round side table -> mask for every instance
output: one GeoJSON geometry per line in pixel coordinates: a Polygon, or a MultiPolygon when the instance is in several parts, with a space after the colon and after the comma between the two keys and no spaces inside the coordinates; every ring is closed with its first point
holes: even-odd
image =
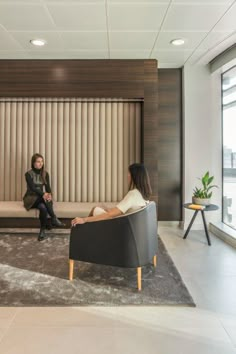
{"type": "Polygon", "coordinates": [[[189,232],[198,213],[200,211],[202,216],[205,232],[209,247],[211,244],[211,242],[207,227],[205,216],[205,212],[207,211],[211,211],[218,210],[219,208],[217,205],[211,204],[207,206],[202,210],[190,208],[189,206],[193,204],[191,203],[187,203],[183,205],[184,207],[185,208],[194,211],[194,214],[186,231],[184,235],[183,239],[186,239],[189,232]]]}

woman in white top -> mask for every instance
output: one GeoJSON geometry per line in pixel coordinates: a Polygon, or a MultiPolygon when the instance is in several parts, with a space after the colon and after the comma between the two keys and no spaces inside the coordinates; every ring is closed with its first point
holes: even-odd
{"type": "Polygon", "coordinates": [[[75,226],[77,224],[83,224],[87,222],[91,222],[108,219],[124,214],[127,212],[133,211],[145,206],[148,202],[149,197],[150,197],[152,192],[151,188],[148,174],[147,170],[143,164],[139,163],[135,163],[129,166],[128,177],[129,191],[120,203],[114,208],[109,209],[105,209],[98,207],[93,208],[88,217],[77,217],[71,221],[72,226],[75,226]]]}

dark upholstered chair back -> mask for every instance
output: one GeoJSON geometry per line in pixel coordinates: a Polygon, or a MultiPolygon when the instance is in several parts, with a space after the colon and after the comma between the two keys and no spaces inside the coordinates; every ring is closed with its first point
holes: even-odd
{"type": "Polygon", "coordinates": [[[69,259],[114,266],[135,268],[140,267],[151,262],[157,251],[157,225],[156,204],[151,201],[147,206],[135,212],[111,219],[83,224],[72,227],[71,231],[70,240],[69,259]]]}

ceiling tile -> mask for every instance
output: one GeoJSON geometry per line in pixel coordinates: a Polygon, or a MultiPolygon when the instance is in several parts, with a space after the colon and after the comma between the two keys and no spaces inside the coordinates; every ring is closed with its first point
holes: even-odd
{"type": "Polygon", "coordinates": [[[170,63],[159,62],[158,60],[158,68],[161,69],[166,69],[177,68],[181,68],[183,65],[184,64],[170,63]]]}
{"type": "Polygon", "coordinates": [[[232,45],[232,33],[222,32],[212,32],[208,34],[208,35],[204,40],[193,52],[191,56],[187,61],[193,64],[199,60],[201,59],[206,61],[205,62],[207,63],[221,52],[231,45],[232,45]]]}
{"type": "Polygon", "coordinates": [[[151,51],[152,48],[156,37],[156,32],[110,32],[109,35],[110,45],[110,49],[113,50],[147,50],[151,51]]]}
{"type": "Polygon", "coordinates": [[[108,9],[109,43],[111,59],[148,59],[158,33],[158,38],[151,56],[159,60],[159,67],[179,67],[191,56],[188,62],[195,62],[199,60],[210,60],[235,42],[235,36],[231,36],[232,32],[236,31],[236,3],[220,21],[219,19],[234,0],[173,0],[160,33],[158,32],[169,4],[171,0],[53,0],[0,0],[0,58],[65,59],[108,59],[108,43],[106,23],[106,2],[108,9]],[[39,48],[31,45],[29,40],[36,37],[45,39],[48,44],[44,47],[39,48]],[[169,44],[171,40],[178,37],[185,38],[186,42],[184,46],[175,48],[169,44]],[[213,29],[215,30],[207,34],[218,21],[220,22],[213,29]]]}
{"type": "Polygon", "coordinates": [[[50,19],[50,18],[42,5],[34,4],[35,5],[15,4],[0,4],[0,23],[8,30],[28,30],[32,31],[37,30],[50,30],[54,28],[53,24],[50,19]]]}
{"type": "Polygon", "coordinates": [[[198,49],[203,50],[209,50],[214,47],[215,47],[223,41],[227,39],[231,34],[231,32],[217,32],[213,31],[215,32],[210,32],[207,36],[202,42],[198,49]]]}
{"type": "Polygon", "coordinates": [[[7,51],[22,50],[22,48],[18,42],[14,40],[12,36],[7,32],[0,31],[0,51],[7,51]]]}
{"type": "Polygon", "coordinates": [[[117,4],[109,3],[108,8],[108,17],[109,29],[115,31],[119,30],[126,31],[130,31],[135,30],[139,31],[143,30],[150,31],[157,31],[160,27],[163,18],[168,4],[162,4],[158,5],[151,3],[146,4],[141,4],[137,3],[133,4],[128,3],[124,4],[117,4]]]}
{"type": "Polygon", "coordinates": [[[236,43],[236,33],[231,33],[233,34],[229,35],[222,41],[217,42],[214,46],[211,46],[208,50],[202,48],[205,48],[201,46],[196,50],[188,61],[189,62],[193,64],[200,63],[204,65],[208,64],[208,63],[218,55],[236,43]]]}
{"type": "Polygon", "coordinates": [[[185,42],[183,46],[181,46],[181,49],[194,49],[201,41],[206,35],[209,32],[179,32],[175,31],[177,32],[160,32],[154,50],[162,49],[163,50],[171,50],[176,47],[174,47],[170,42],[172,40],[177,38],[181,38],[185,39],[185,42]]]}
{"type": "Polygon", "coordinates": [[[192,52],[191,50],[170,50],[168,51],[157,51],[153,52],[151,58],[153,58],[157,59],[160,63],[162,62],[167,64],[168,63],[178,65],[183,65],[184,63],[192,52]]]}
{"type": "Polygon", "coordinates": [[[195,3],[196,5],[196,3],[203,4],[207,2],[207,3],[218,4],[226,4],[230,5],[235,0],[172,0],[174,4],[175,3],[183,3],[181,4],[185,3],[187,4],[191,3],[195,3]]]}
{"type": "Polygon", "coordinates": [[[108,48],[107,36],[107,32],[61,32],[60,34],[62,39],[64,48],[74,50],[107,50],[108,48]]]}
{"type": "Polygon", "coordinates": [[[162,30],[165,31],[169,30],[170,31],[209,31],[215,24],[227,9],[227,5],[223,4],[198,4],[194,3],[190,5],[184,5],[180,4],[172,5],[165,20],[162,30]]]}
{"type": "Polygon", "coordinates": [[[53,50],[57,49],[58,50],[62,49],[62,41],[59,34],[56,32],[28,32],[30,31],[24,32],[16,32],[12,31],[14,32],[9,32],[15,40],[19,42],[19,43],[25,50],[29,50],[44,51],[53,50]],[[46,45],[42,47],[38,47],[31,44],[30,41],[32,39],[43,39],[47,41],[46,45]]]}
{"type": "Polygon", "coordinates": [[[149,57],[150,51],[118,51],[112,50],[114,51],[110,51],[110,58],[113,59],[148,59],[149,57]]]}
{"type": "Polygon", "coordinates": [[[28,54],[26,52],[22,51],[13,51],[9,52],[5,51],[0,51],[0,59],[28,59],[28,54]]]}
{"type": "Polygon", "coordinates": [[[106,31],[106,17],[105,4],[102,3],[94,4],[89,3],[85,4],[66,3],[66,4],[55,3],[51,4],[48,4],[48,8],[53,19],[57,27],[62,30],[74,30],[95,31],[97,30],[106,31]]]}
{"type": "Polygon", "coordinates": [[[33,52],[28,51],[27,54],[29,58],[34,59],[108,59],[108,51],[63,51],[55,52],[57,51],[45,52],[39,52],[31,51],[33,52]]]}
{"type": "Polygon", "coordinates": [[[40,0],[0,0],[0,4],[10,4],[8,3],[12,4],[10,3],[19,4],[23,4],[21,5],[29,4],[29,5],[33,3],[35,4],[36,3],[40,4],[43,2],[40,0]]]}
{"type": "Polygon", "coordinates": [[[128,3],[126,2],[131,3],[141,3],[145,4],[143,3],[149,4],[147,3],[155,4],[159,4],[168,3],[171,1],[169,0],[107,0],[108,3],[128,3]]]}
{"type": "Polygon", "coordinates": [[[224,16],[214,28],[214,30],[219,31],[236,31],[236,2],[227,12],[224,16]]]}
{"type": "Polygon", "coordinates": [[[79,3],[77,4],[82,3],[105,3],[106,0],[41,0],[44,1],[46,3],[62,3],[67,4],[71,2],[72,3],[79,3]]]}

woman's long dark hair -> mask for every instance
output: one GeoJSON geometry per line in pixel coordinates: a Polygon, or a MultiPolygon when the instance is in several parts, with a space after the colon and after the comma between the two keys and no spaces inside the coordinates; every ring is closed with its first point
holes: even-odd
{"type": "Polygon", "coordinates": [[[38,153],[36,153],[32,156],[31,161],[31,168],[34,169],[35,169],[34,164],[38,158],[42,158],[43,162],[43,166],[40,171],[40,174],[43,180],[44,184],[47,184],[46,179],[46,172],[44,166],[44,159],[42,155],[38,153]]]}
{"type": "Polygon", "coordinates": [[[148,200],[152,193],[148,172],[146,168],[143,164],[139,163],[135,163],[129,166],[129,170],[131,177],[131,181],[129,187],[129,189],[137,188],[142,195],[144,199],[148,200]]]}

